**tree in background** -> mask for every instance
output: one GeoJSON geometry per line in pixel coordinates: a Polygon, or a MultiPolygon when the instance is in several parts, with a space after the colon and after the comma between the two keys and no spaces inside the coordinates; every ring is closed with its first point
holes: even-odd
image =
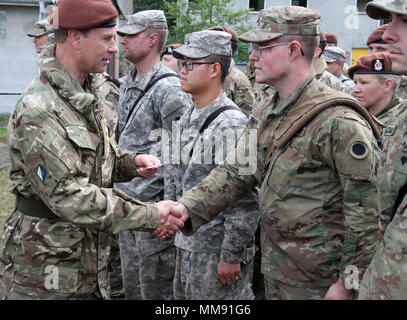
{"type": "MultiPolygon", "coordinates": [[[[234,4],[234,0],[170,0],[163,0],[164,10],[169,23],[169,35],[167,43],[183,43],[186,34],[191,32],[200,31],[216,25],[223,25],[232,27],[239,35],[251,28],[246,24],[249,19],[249,10],[233,10],[228,8],[233,8],[234,4]]],[[[239,47],[235,57],[236,62],[248,62],[249,59],[248,44],[239,42],[239,47]]]]}
{"type": "Polygon", "coordinates": [[[133,11],[134,13],[145,10],[164,10],[164,7],[163,0],[133,0],[133,11]]]}

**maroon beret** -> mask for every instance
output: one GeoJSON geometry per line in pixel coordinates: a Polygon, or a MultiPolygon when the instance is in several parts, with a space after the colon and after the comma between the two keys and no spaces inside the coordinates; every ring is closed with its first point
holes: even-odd
{"type": "Polygon", "coordinates": [[[56,28],[71,29],[78,29],[83,30],[101,27],[112,27],[116,25],[116,17],[118,16],[118,12],[112,3],[108,0],[59,0],[57,4],[56,10],[53,10],[51,22],[56,28]]]}
{"type": "Polygon", "coordinates": [[[389,25],[387,24],[385,24],[375,29],[369,37],[366,44],[367,46],[372,43],[382,43],[386,44],[388,43],[384,41],[383,42],[382,37],[389,25]]]}
{"type": "Polygon", "coordinates": [[[338,42],[336,35],[332,33],[326,32],[328,33],[325,33],[326,42],[329,43],[333,43],[337,44],[338,42]]]}
{"type": "Polygon", "coordinates": [[[392,63],[389,54],[381,52],[364,56],[357,60],[356,64],[350,67],[348,71],[348,75],[352,80],[355,74],[396,74],[392,70],[392,63]]]}

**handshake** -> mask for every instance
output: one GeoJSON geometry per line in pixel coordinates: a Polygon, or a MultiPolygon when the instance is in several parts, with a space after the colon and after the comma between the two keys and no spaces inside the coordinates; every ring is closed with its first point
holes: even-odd
{"type": "MultiPolygon", "coordinates": [[[[162,201],[157,203],[158,211],[158,225],[153,234],[163,240],[175,234],[178,230],[184,226],[184,223],[189,217],[188,211],[184,205],[180,203],[171,201],[162,201]]],[[[134,162],[137,169],[137,173],[141,176],[147,178],[152,177],[159,169],[162,165],[159,159],[151,155],[145,154],[139,154],[134,158],[134,162]]]]}
{"type": "Polygon", "coordinates": [[[171,201],[161,201],[157,203],[158,211],[158,225],[152,234],[163,240],[175,234],[178,230],[184,226],[184,222],[190,217],[188,211],[184,205],[180,203],[171,201]]]}

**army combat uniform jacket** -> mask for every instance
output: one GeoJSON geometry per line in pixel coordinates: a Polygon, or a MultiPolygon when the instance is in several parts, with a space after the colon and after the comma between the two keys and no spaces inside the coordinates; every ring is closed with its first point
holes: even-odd
{"type": "Polygon", "coordinates": [[[390,120],[391,125],[386,127],[383,132],[383,147],[379,164],[377,181],[379,192],[380,229],[384,234],[383,238],[371,263],[364,276],[360,290],[359,299],[393,299],[391,300],[407,299],[407,284],[406,269],[407,261],[406,254],[407,250],[406,217],[407,203],[405,193],[396,213],[391,221],[393,207],[400,189],[407,184],[407,140],[406,136],[407,124],[407,102],[402,102],[394,111],[390,120]]]}
{"type": "Polygon", "coordinates": [[[107,265],[109,254],[109,234],[128,229],[152,229],[156,227],[158,212],[154,205],[141,203],[112,188],[114,181],[127,181],[137,174],[134,162],[135,153],[121,151],[115,143],[117,88],[111,85],[102,74],[89,75],[85,81],[86,91],[66,71],[55,56],[55,46],[51,45],[45,48],[40,57],[39,64],[41,73],[28,87],[17,103],[8,126],[11,167],[9,189],[18,196],[17,207],[7,220],[4,228],[1,261],[3,276],[4,295],[8,299],[91,299],[100,294],[104,298],[109,298],[109,283],[107,265]]]}
{"type": "Polygon", "coordinates": [[[346,266],[353,265],[357,267],[361,277],[374,253],[377,242],[378,216],[376,200],[377,192],[374,180],[374,172],[378,149],[375,139],[367,122],[353,109],[339,105],[331,107],[320,113],[281,149],[276,149],[263,177],[266,151],[289,111],[301,107],[302,103],[309,102],[320,92],[334,92],[311,76],[286,99],[281,99],[276,93],[262,111],[260,121],[252,117],[249,121],[248,129],[239,140],[235,151],[230,153],[227,160],[213,171],[202,183],[185,194],[180,200],[188,208],[191,215],[182,231],[189,234],[239,198],[248,190],[260,184],[259,202],[261,218],[262,273],[266,276],[296,287],[328,287],[340,277],[344,280],[346,266]],[[239,175],[239,166],[228,163],[230,158],[254,146],[247,141],[250,128],[258,128],[258,133],[256,173],[249,175],[239,175]]]}
{"type": "Polygon", "coordinates": [[[346,92],[348,92],[348,88],[335,76],[327,71],[326,72],[327,64],[325,60],[321,55],[313,64],[314,66],[314,70],[316,74],[316,78],[321,82],[325,84],[335,90],[346,92]]]}

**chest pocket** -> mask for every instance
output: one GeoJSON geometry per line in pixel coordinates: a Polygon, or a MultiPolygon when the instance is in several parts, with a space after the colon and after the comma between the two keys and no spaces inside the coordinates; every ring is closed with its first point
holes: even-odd
{"type": "Polygon", "coordinates": [[[295,149],[290,146],[288,146],[285,151],[281,152],[280,154],[274,162],[274,166],[271,161],[269,165],[273,165],[272,170],[268,177],[267,184],[280,198],[284,198],[287,194],[290,189],[293,180],[297,173],[298,169],[304,160],[304,155],[300,153],[295,149]]]}
{"type": "Polygon", "coordinates": [[[95,164],[96,155],[96,151],[100,141],[99,137],[95,133],[89,132],[87,128],[82,126],[67,126],[66,131],[70,140],[76,145],[78,154],[79,154],[84,169],[86,173],[90,176],[92,171],[95,164]]]}

